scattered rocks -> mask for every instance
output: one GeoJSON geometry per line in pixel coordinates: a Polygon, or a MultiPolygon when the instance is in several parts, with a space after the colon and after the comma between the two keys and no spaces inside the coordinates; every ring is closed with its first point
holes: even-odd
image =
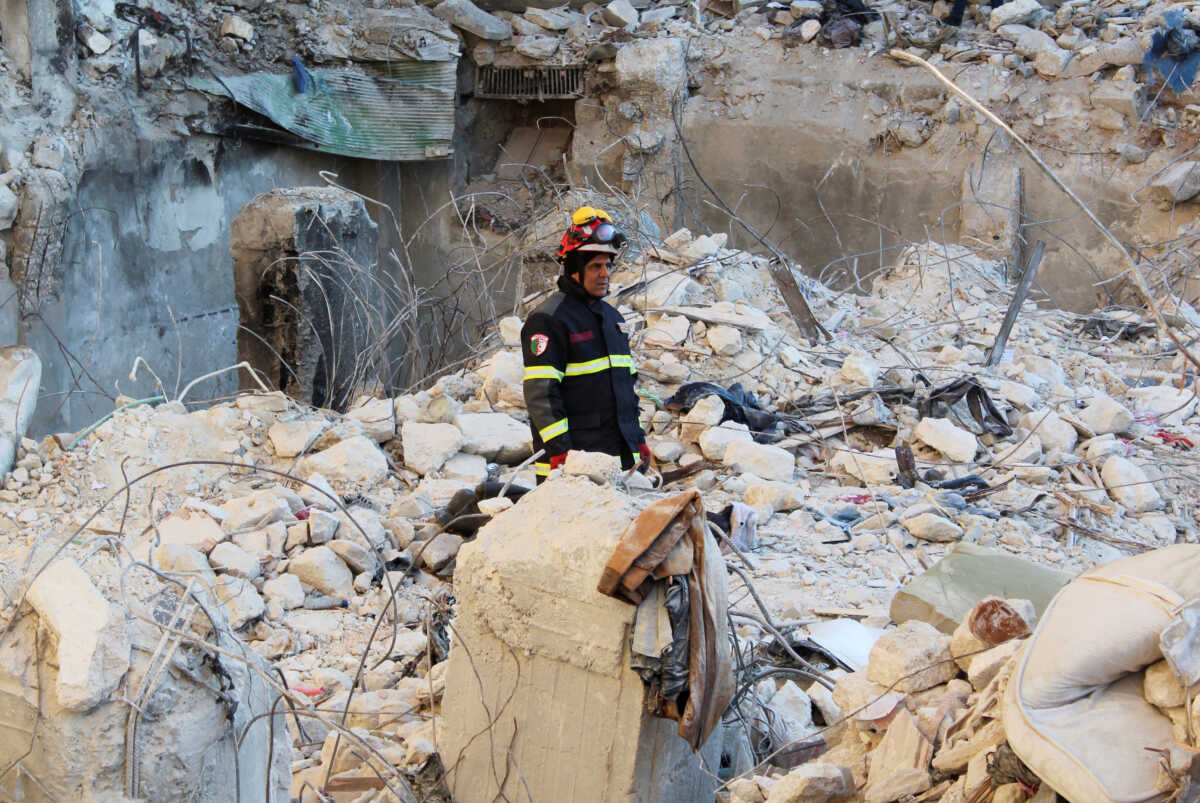
{"type": "Polygon", "coordinates": [[[867,677],[872,681],[903,692],[918,692],[948,682],[958,674],[958,667],[952,659],[950,648],[951,638],[925,622],[911,619],[880,637],[871,650],[867,677]]]}

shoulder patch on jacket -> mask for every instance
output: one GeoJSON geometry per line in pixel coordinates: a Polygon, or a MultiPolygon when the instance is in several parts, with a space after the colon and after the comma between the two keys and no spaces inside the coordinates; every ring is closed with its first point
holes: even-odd
{"type": "Polygon", "coordinates": [[[539,356],[545,352],[548,347],[549,339],[548,335],[539,333],[531,336],[529,345],[530,351],[533,356],[539,356]]]}

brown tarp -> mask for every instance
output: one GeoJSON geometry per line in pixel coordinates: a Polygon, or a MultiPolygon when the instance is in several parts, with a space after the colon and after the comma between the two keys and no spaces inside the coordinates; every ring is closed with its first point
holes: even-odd
{"type": "Polygon", "coordinates": [[[645,584],[671,576],[682,576],[688,584],[690,629],[688,695],[682,712],[678,712],[678,733],[695,751],[702,747],[720,720],[733,694],[734,683],[727,627],[728,591],[724,560],[716,543],[703,526],[704,514],[699,492],[691,491],[655,502],[640,514],[625,532],[606,566],[598,587],[601,593],[637,604],[646,596],[645,584]]]}

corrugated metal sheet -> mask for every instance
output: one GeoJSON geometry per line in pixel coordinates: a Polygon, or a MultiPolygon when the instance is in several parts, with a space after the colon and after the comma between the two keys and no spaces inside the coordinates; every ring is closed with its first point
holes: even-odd
{"type": "Polygon", "coordinates": [[[304,139],[296,146],[348,156],[391,161],[423,160],[448,157],[452,152],[457,61],[435,62],[389,62],[370,72],[320,68],[309,69],[314,87],[303,94],[295,91],[292,74],[257,73],[218,78],[237,103],[265,116],[284,129],[304,139]]]}

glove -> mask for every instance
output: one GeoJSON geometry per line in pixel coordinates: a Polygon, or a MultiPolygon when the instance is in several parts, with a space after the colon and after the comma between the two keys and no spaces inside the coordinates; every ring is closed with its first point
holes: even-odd
{"type": "Polygon", "coordinates": [[[647,444],[643,442],[638,448],[641,459],[641,461],[638,467],[640,472],[644,474],[650,469],[651,453],[650,449],[647,444]]]}
{"type": "Polygon", "coordinates": [[[561,467],[565,462],[567,456],[566,452],[558,454],[549,457],[549,463],[551,470],[561,467]]]}

